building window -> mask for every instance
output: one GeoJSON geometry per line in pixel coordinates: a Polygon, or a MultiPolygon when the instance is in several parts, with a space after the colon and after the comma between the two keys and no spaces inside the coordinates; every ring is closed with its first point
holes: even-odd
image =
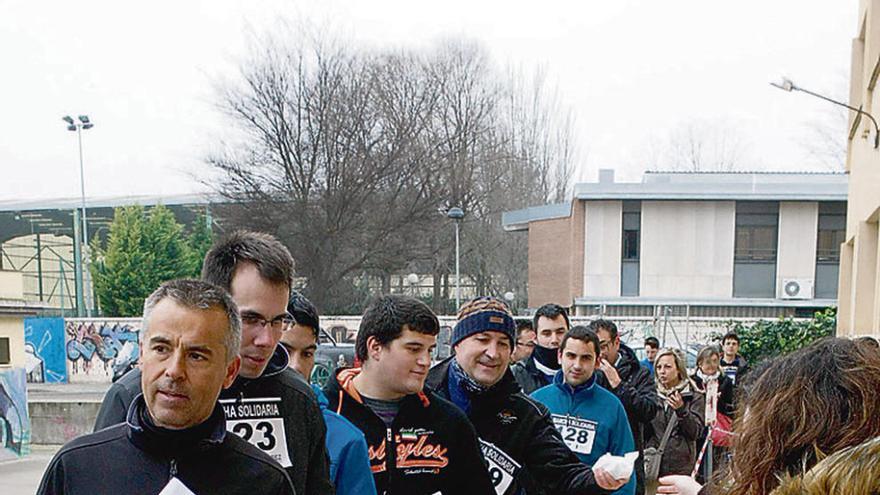
{"type": "Polygon", "coordinates": [[[841,202],[819,203],[816,262],[815,289],[815,298],[837,299],[838,281],[839,277],[840,247],[845,240],[846,228],[846,202],[841,202]]]}
{"type": "Polygon", "coordinates": [[[779,207],[779,202],[736,202],[734,270],[734,282],[733,293],[734,297],[775,298],[779,207]]]}
{"type": "Polygon", "coordinates": [[[0,337],[0,365],[7,365],[11,364],[10,341],[9,337],[0,337]]]}
{"type": "Polygon", "coordinates": [[[621,273],[621,296],[639,296],[640,251],[640,237],[641,201],[623,201],[622,234],[621,273]]]}

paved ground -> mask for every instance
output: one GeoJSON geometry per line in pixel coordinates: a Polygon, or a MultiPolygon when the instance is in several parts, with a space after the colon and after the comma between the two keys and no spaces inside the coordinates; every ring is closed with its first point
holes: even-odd
{"type": "Polygon", "coordinates": [[[60,446],[32,446],[30,454],[23,459],[6,461],[0,461],[0,477],[3,495],[33,495],[39,486],[43,473],[52,457],[60,446]]]}

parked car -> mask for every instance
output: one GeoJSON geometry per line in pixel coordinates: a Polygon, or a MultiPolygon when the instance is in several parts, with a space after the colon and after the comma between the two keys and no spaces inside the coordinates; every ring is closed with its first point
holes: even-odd
{"type": "Polygon", "coordinates": [[[355,347],[353,343],[339,343],[327,332],[321,329],[321,336],[315,356],[315,364],[311,374],[310,381],[322,388],[335,373],[338,368],[351,367],[355,365],[355,347]]]}

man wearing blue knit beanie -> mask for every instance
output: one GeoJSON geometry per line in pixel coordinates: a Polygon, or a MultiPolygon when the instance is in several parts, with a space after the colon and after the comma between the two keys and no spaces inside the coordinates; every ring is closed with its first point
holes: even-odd
{"type": "Polygon", "coordinates": [[[556,428],[546,407],[523,394],[509,367],[515,340],[515,322],[506,304],[497,298],[479,297],[462,305],[452,335],[453,356],[436,365],[429,373],[426,385],[439,395],[450,400],[465,412],[476,429],[497,495],[529,494],[542,492],[563,495],[605,493],[623,486],[627,480],[615,480],[608,472],[582,464],[566,445],[556,428]]]}

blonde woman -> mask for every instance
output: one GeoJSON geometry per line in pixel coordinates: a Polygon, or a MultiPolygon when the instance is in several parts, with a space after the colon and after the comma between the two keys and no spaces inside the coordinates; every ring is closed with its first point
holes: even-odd
{"type": "MultiPolygon", "coordinates": [[[[703,432],[704,426],[703,416],[705,404],[704,396],[689,378],[681,352],[673,349],[663,349],[657,355],[654,362],[657,392],[662,406],[648,426],[646,447],[663,451],[659,467],[659,476],[678,474],[688,475],[692,472],[698,452],[698,440],[703,432]],[[665,445],[661,445],[668,426],[675,421],[665,445]]],[[[648,483],[648,493],[655,494],[656,482],[648,483]]]]}

